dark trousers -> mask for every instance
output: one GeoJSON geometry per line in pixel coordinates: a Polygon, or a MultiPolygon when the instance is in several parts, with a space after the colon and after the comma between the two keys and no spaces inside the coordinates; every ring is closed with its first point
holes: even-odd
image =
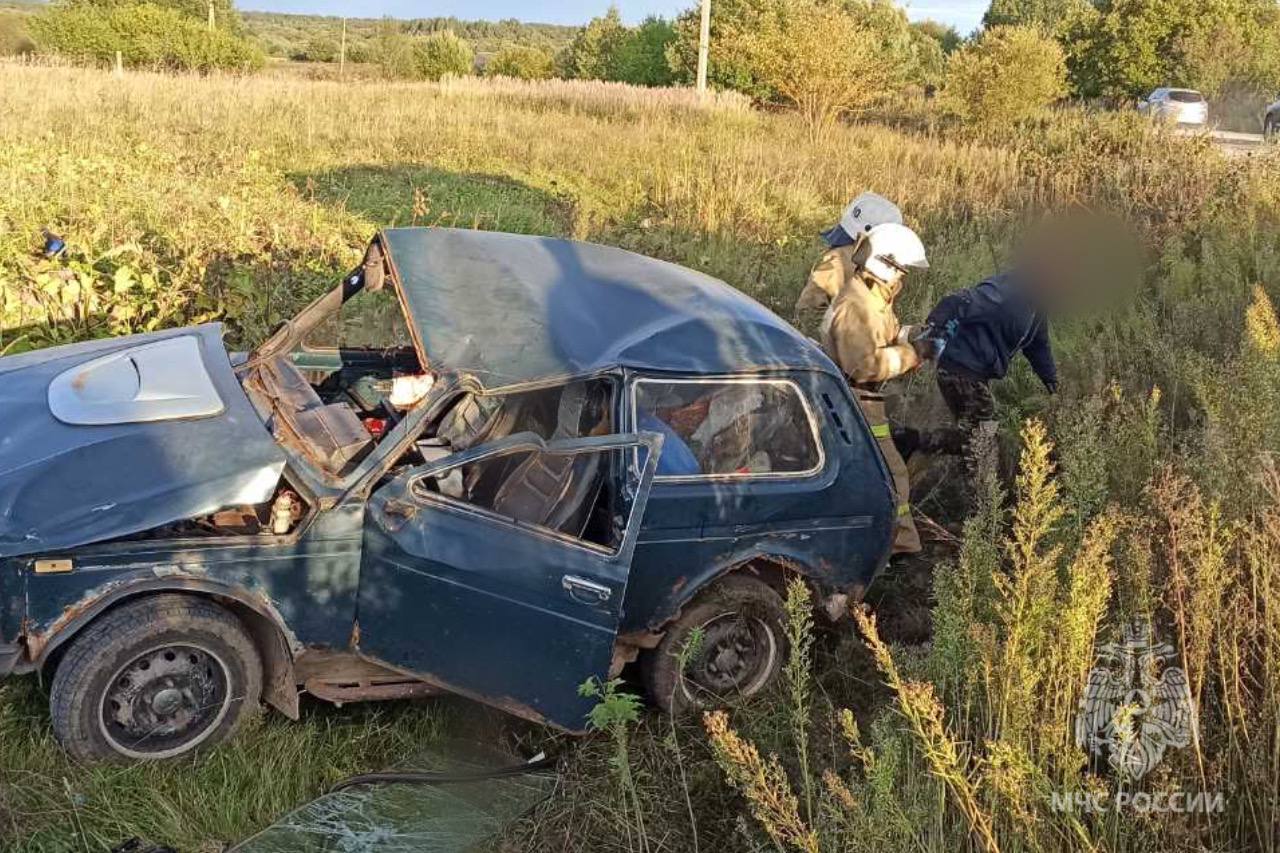
{"type": "Polygon", "coordinates": [[[936,373],[938,387],[955,421],[955,427],[942,433],[936,443],[937,449],[947,453],[964,456],[972,490],[982,481],[982,472],[995,465],[998,457],[996,437],[996,414],[994,397],[988,381],[953,372],[940,367],[936,373]]]}

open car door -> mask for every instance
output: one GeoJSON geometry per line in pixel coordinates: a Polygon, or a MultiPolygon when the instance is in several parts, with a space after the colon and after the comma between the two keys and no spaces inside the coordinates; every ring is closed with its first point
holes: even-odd
{"type": "Polygon", "coordinates": [[[546,442],[526,432],[406,472],[373,493],[367,506],[358,611],[358,649],[362,655],[447,689],[519,715],[573,731],[583,731],[592,702],[579,695],[578,687],[591,676],[605,678],[610,665],[633,552],[661,446],[661,435],[646,433],[546,442]]]}

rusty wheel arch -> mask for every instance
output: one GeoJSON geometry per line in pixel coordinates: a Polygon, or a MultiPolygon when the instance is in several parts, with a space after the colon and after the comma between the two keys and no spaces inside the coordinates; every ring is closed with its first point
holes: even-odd
{"type": "Polygon", "coordinates": [[[39,672],[42,683],[49,683],[60,660],[70,644],[92,624],[121,605],[152,595],[179,594],[202,598],[213,602],[229,611],[239,619],[260,653],[263,669],[263,700],[291,719],[299,718],[299,696],[294,677],[295,649],[281,618],[269,602],[257,602],[248,592],[194,578],[170,578],[162,581],[135,583],[86,600],[70,608],[42,633],[28,633],[24,639],[31,662],[29,668],[39,672]]]}
{"type": "MultiPolygon", "coordinates": [[[[670,625],[680,618],[685,606],[726,577],[737,574],[751,574],[764,582],[785,599],[787,584],[792,577],[801,577],[806,581],[815,597],[815,601],[825,601],[814,577],[822,572],[819,568],[794,559],[765,554],[757,554],[731,564],[705,578],[682,598],[681,603],[660,623],[647,629],[619,635],[616,640],[611,675],[615,675],[627,664],[635,660],[642,651],[657,648],[670,625]]],[[[683,577],[674,590],[683,593],[684,581],[683,577]]]]}

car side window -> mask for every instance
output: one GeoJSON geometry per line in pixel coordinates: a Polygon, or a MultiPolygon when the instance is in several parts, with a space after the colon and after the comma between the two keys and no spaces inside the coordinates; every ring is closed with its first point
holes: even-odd
{"type": "Polygon", "coordinates": [[[437,498],[471,507],[505,520],[538,529],[615,553],[622,545],[630,503],[615,487],[625,462],[623,449],[614,448],[566,452],[521,449],[491,456],[445,470],[438,475],[420,477],[413,482],[413,493],[420,498],[437,498]]]}
{"type": "Polygon", "coordinates": [[[635,429],[663,434],[664,443],[657,470],[658,479],[801,476],[818,472],[824,460],[813,414],[799,386],[790,380],[674,380],[640,379],[633,384],[632,413],[635,429]]]}

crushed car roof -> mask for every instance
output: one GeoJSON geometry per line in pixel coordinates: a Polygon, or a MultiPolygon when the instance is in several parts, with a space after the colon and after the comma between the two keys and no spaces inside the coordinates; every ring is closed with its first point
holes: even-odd
{"type": "Polygon", "coordinates": [[[700,374],[724,374],[783,369],[837,370],[816,345],[770,311],[719,280],[679,266],[612,247],[553,238],[442,228],[398,228],[381,231],[380,238],[428,365],[470,376],[488,391],[553,378],[591,374],[618,367],[700,374]]]}

